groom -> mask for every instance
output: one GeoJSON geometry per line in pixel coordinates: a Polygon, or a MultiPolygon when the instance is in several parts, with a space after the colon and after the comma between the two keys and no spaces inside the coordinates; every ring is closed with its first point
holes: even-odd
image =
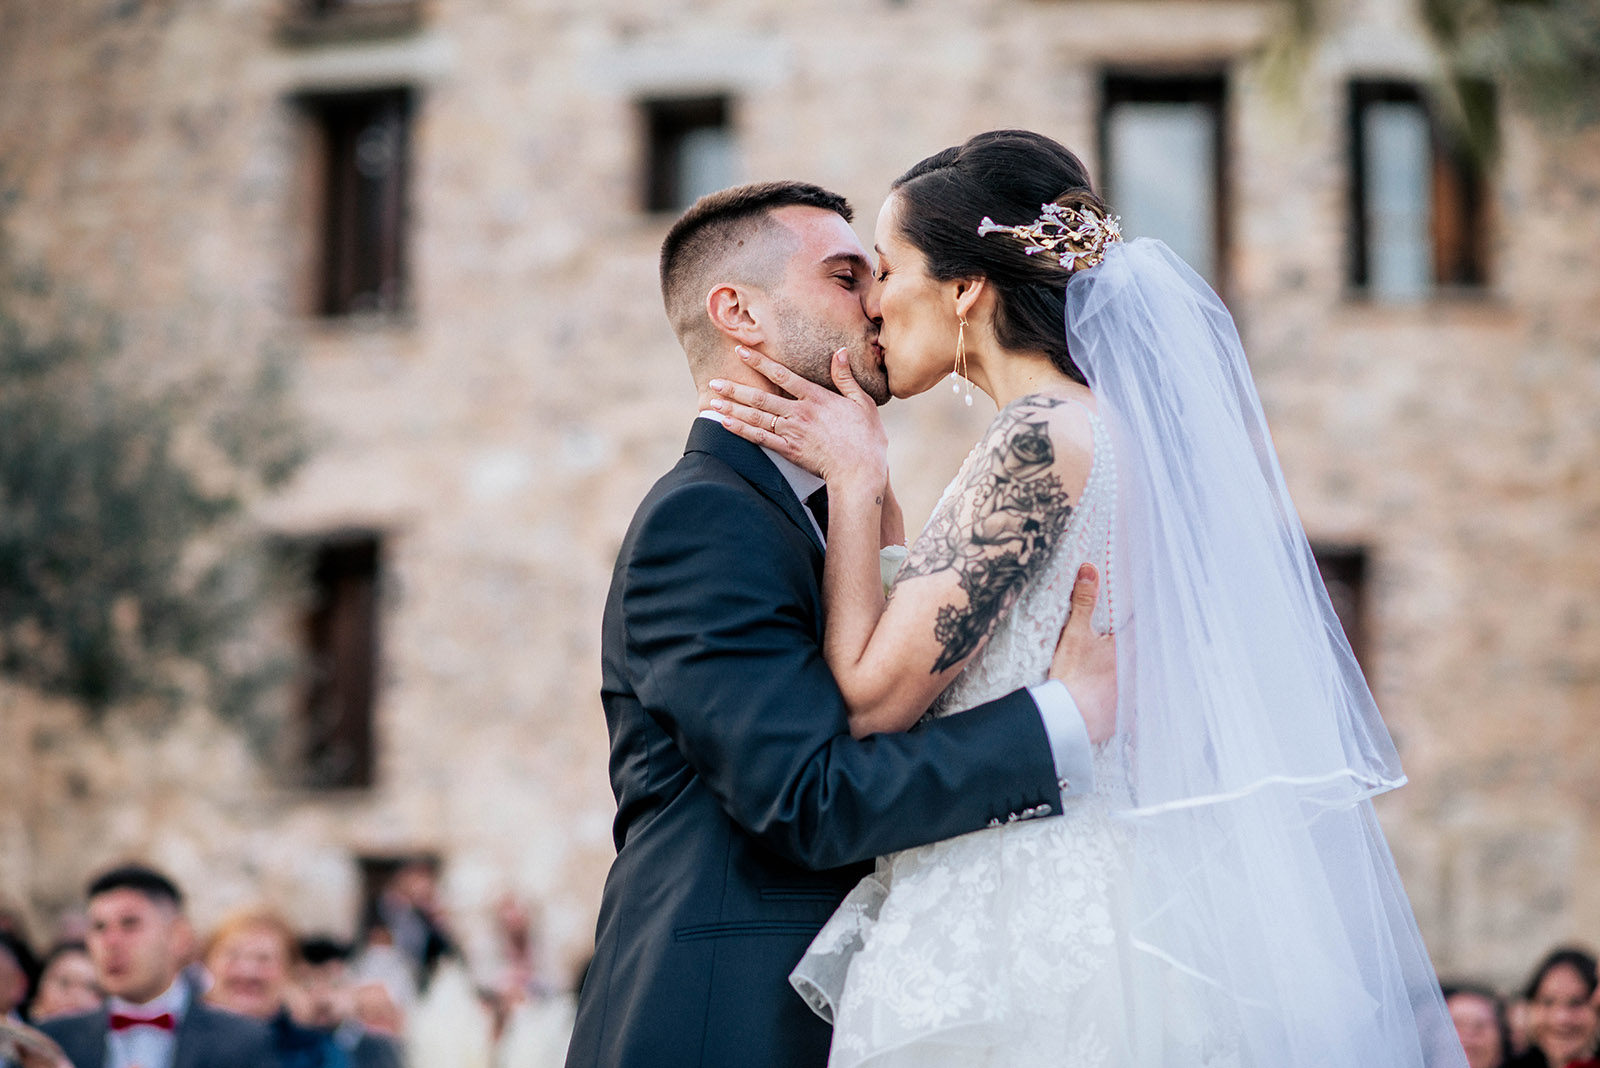
{"type": "Polygon", "coordinates": [[[702,401],[683,458],[645,497],[622,544],[604,616],[602,641],[603,701],[610,733],[617,855],[603,891],[595,955],[581,994],[567,1068],[820,1068],[827,1059],[829,1029],[788,986],[786,975],[873,857],[1013,820],[1055,815],[1066,796],[1092,787],[1089,741],[1110,735],[1114,713],[1114,655],[1088,628],[1095,586],[1080,582],[1052,675],[1070,680],[1084,715],[1058,680],[901,734],[850,738],[845,707],[821,654],[824,514],[804,503],[822,481],[729,432],[707,413],[714,376],[770,388],[735,356],[736,345],[759,350],[826,386],[831,353],[848,347],[854,377],[880,404],[888,398],[886,377],[862,303],[872,272],[843,198],[814,186],[780,181],[732,189],[704,198],[675,223],[662,245],[661,276],[667,312],[688,359],[702,401]]]}

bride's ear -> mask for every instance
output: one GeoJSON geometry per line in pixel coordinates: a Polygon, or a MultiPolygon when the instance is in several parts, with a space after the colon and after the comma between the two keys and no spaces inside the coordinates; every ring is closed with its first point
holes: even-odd
{"type": "Polygon", "coordinates": [[[969,317],[987,290],[986,278],[959,280],[953,283],[955,291],[955,311],[958,317],[963,318],[969,317]]]}
{"type": "Polygon", "coordinates": [[[745,346],[755,346],[767,341],[761,321],[765,310],[758,310],[756,294],[741,286],[725,283],[713,287],[707,295],[706,310],[713,327],[720,333],[745,346]]]}

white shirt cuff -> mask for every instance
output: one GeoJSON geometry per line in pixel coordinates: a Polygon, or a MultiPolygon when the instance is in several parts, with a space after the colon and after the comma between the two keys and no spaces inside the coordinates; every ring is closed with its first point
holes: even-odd
{"type": "Polygon", "coordinates": [[[886,597],[893,584],[901,567],[908,557],[909,549],[903,545],[891,545],[880,548],[880,576],[886,597]]]}
{"type": "Polygon", "coordinates": [[[1048,738],[1063,800],[1071,796],[1093,792],[1095,783],[1092,748],[1085,723],[1070,693],[1062,682],[1053,679],[1028,689],[1039,711],[1048,738]]]}

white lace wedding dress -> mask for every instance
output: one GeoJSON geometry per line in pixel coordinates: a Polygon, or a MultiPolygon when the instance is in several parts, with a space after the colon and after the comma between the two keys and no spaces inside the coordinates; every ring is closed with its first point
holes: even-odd
{"type": "MultiPolygon", "coordinates": [[[[880,858],[874,875],[858,884],[816,938],[790,980],[812,1008],[835,1025],[829,1068],[1094,1068],[1157,1060],[1209,1068],[1237,1064],[1236,1045],[1204,1003],[1206,993],[1134,950],[1129,939],[1128,834],[1109,814],[1127,802],[1127,760],[1115,743],[1096,749],[1094,792],[1070,798],[1059,818],[1020,820],[880,858]]],[[[1091,472],[1059,546],[982,649],[938,701],[931,715],[950,715],[1044,680],[1065,618],[1076,571],[1085,560],[1098,566],[1104,579],[1094,622],[1103,633],[1114,623],[1115,566],[1112,549],[1117,480],[1109,433],[1091,412],[1095,446],[1091,472]]]]}

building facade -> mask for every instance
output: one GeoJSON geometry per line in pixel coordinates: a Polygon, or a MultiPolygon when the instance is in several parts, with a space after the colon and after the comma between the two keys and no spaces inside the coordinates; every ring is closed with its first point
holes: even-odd
{"type": "MultiPolygon", "coordinates": [[[[446,900],[470,935],[503,890],[539,901],[553,968],[585,953],[611,848],[605,729],[597,697],[599,619],[614,554],[636,502],[681,451],[695,397],[656,296],[656,250],[675,212],[697,192],[741,180],[795,176],[841,190],[857,204],[864,236],[890,181],[914,161],[987,127],[1033,127],[1080,151],[1133,232],[1162,235],[1206,274],[1236,310],[1290,486],[1412,781],[1378,807],[1439,969],[1511,983],[1555,940],[1600,940],[1600,467],[1600,129],[1551,127],[1502,92],[1494,107],[1501,149],[1487,162],[1458,149],[1430,92],[1439,64],[1409,0],[1341,0],[1314,41],[1285,47],[1279,5],[1268,0],[139,0],[15,0],[0,7],[0,201],[12,250],[120,315],[130,357],[158,374],[287,344],[316,452],[287,492],[259,502],[259,521],[312,550],[317,601],[302,628],[314,673],[263,750],[199,709],[160,729],[127,710],[90,730],[81,710],[0,683],[0,895],[48,925],[106,860],[139,854],[169,868],[191,888],[200,920],[264,895],[306,927],[351,932],[366,886],[400,856],[438,857],[446,900]]],[[[938,392],[887,408],[896,481],[913,520],[924,516],[987,419],[938,392]]]]}

